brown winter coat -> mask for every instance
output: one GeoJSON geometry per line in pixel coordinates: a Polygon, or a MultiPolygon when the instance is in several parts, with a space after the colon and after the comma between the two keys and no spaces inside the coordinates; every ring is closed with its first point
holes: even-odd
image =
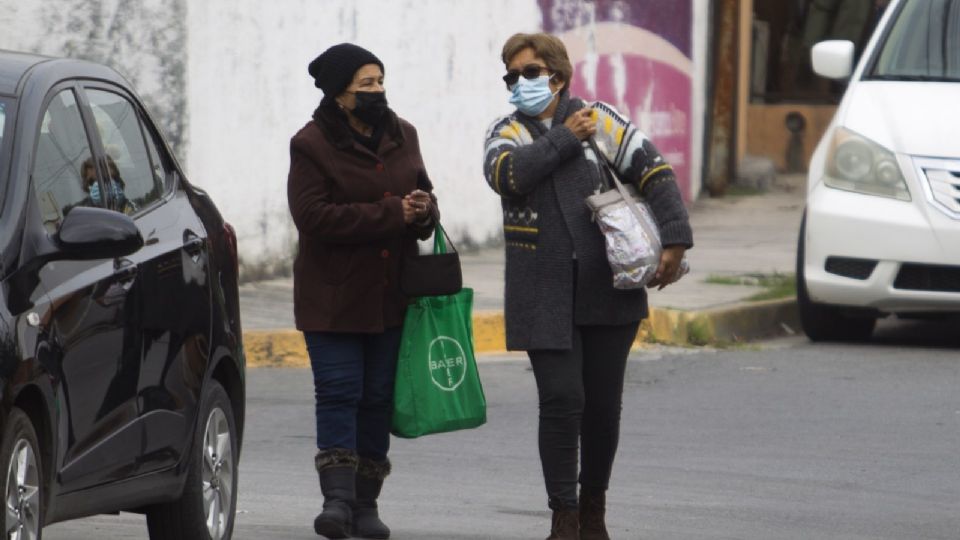
{"type": "Polygon", "coordinates": [[[291,163],[288,181],[288,202],[294,222],[299,232],[299,249],[294,265],[294,307],[296,326],[302,331],[377,333],[402,324],[408,300],[398,289],[400,258],[403,249],[416,249],[416,236],[428,237],[433,226],[408,226],[403,219],[402,197],[419,188],[432,193],[422,160],[416,131],[412,125],[390,113],[386,129],[376,155],[354,140],[343,113],[332,107],[320,106],[311,121],[291,139],[291,163]]]}

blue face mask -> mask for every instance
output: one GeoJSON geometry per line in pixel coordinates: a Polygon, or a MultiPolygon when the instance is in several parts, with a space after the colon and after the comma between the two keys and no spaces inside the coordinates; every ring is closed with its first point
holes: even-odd
{"type": "Polygon", "coordinates": [[[544,75],[534,79],[528,79],[521,77],[512,89],[512,95],[509,101],[512,105],[516,106],[519,111],[530,116],[537,116],[547,109],[556,94],[550,90],[549,82],[552,76],[544,75]]]}
{"type": "MultiPolygon", "coordinates": [[[[98,182],[94,182],[89,189],[89,195],[92,201],[96,204],[102,204],[102,200],[100,188],[98,182]]],[[[108,184],[110,193],[114,200],[119,201],[123,196],[122,190],[118,182],[112,179],[108,184]]]]}
{"type": "Polygon", "coordinates": [[[89,195],[92,201],[96,204],[101,204],[101,195],[99,185],[99,183],[95,182],[89,187],[89,195]]]}

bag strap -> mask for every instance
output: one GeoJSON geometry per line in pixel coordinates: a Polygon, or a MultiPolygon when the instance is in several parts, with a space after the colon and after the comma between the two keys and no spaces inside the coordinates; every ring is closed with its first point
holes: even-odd
{"type": "Polygon", "coordinates": [[[448,245],[451,249],[451,251],[456,253],[457,251],[452,241],[441,224],[437,221],[434,232],[434,241],[433,254],[443,254],[448,253],[448,245]]]}
{"type": "MultiPolygon", "coordinates": [[[[446,253],[459,253],[446,231],[438,220],[435,226],[434,224],[433,235],[433,255],[440,255],[446,253]]],[[[421,255],[414,250],[413,257],[418,257],[421,255]]]]}
{"type": "Polygon", "coordinates": [[[620,193],[624,201],[634,214],[640,223],[644,223],[644,218],[639,208],[625,186],[620,180],[616,171],[612,169],[611,165],[606,158],[600,151],[592,136],[587,139],[591,148],[601,162],[600,166],[608,172],[608,176],[612,179],[616,188],[620,193]]]}

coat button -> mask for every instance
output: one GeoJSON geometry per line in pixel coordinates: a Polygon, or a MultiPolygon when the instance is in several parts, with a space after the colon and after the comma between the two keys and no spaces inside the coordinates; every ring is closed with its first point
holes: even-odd
{"type": "Polygon", "coordinates": [[[376,168],[377,171],[381,171],[381,173],[384,169],[384,165],[381,163],[377,163],[376,168]]]}
{"type": "Polygon", "coordinates": [[[388,258],[389,258],[390,253],[389,250],[385,249],[381,251],[381,257],[385,259],[388,258]]]}

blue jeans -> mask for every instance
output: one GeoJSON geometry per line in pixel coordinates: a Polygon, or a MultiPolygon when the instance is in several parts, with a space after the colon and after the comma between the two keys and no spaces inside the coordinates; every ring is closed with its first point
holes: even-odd
{"type": "Polygon", "coordinates": [[[396,327],[379,334],[304,332],[314,378],[316,404],[317,448],[321,450],[336,448],[355,450],[360,457],[378,461],[386,460],[389,448],[393,406],[394,384],[402,328],[396,327]]]}

